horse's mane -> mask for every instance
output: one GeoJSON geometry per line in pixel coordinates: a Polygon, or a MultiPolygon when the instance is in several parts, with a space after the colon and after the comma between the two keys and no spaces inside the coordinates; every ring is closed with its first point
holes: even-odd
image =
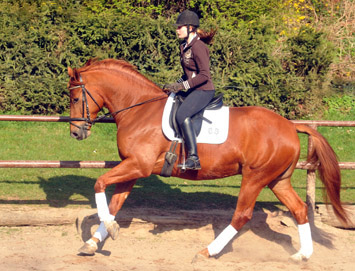
{"type": "Polygon", "coordinates": [[[101,69],[112,70],[129,74],[135,77],[135,80],[145,81],[146,84],[150,84],[156,86],[153,82],[137,71],[136,67],[124,60],[120,59],[107,59],[99,61],[95,58],[90,58],[83,67],[76,69],[75,67],[73,70],[75,76],[70,79],[70,83],[74,85],[81,85],[80,78],[80,73],[88,71],[99,70],[101,69]]]}

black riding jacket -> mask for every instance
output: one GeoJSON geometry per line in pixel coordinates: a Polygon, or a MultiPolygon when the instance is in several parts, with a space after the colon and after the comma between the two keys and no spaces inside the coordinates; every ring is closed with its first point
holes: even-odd
{"type": "Polygon", "coordinates": [[[185,88],[186,89],[215,90],[211,77],[209,60],[210,62],[209,51],[207,46],[197,35],[188,45],[186,41],[180,45],[180,51],[181,63],[184,73],[181,80],[185,88]]]}

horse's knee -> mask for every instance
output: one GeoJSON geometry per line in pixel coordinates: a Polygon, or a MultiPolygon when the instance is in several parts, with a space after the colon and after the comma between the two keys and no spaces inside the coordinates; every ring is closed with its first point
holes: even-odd
{"type": "Polygon", "coordinates": [[[99,177],[96,182],[94,186],[95,193],[98,193],[105,192],[106,186],[105,182],[104,182],[103,178],[99,177]]]}

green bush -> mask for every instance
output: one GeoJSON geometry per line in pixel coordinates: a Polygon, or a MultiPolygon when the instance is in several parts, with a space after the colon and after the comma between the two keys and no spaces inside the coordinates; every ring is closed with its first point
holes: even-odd
{"type": "Polygon", "coordinates": [[[291,37],[285,45],[280,44],[279,34],[275,30],[275,20],[267,17],[260,17],[260,19],[240,26],[233,36],[226,31],[220,31],[218,41],[213,47],[212,62],[215,67],[214,79],[217,79],[218,85],[223,87],[220,91],[225,93],[228,104],[237,106],[250,105],[264,106],[290,118],[298,117],[307,112],[300,110],[312,94],[311,89],[320,87],[316,83],[322,81],[331,62],[331,48],[318,41],[322,34],[314,31],[305,35],[303,28],[296,35],[291,37]]]}
{"type": "Polygon", "coordinates": [[[66,71],[68,66],[80,67],[90,58],[122,58],[137,66],[138,70],[159,85],[177,80],[181,74],[178,51],[179,42],[172,25],[179,11],[187,7],[195,10],[201,17],[202,28],[207,29],[217,27],[218,31],[214,43],[210,48],[212,75],[217,91],[225,93],[225,103],[235,106],[258,105],[267,107],[289,118],[298,118],[310,113],[309,101],[313,101],[316,93],[322,90],[328,71],[334,55],[334,50],[324,34],[310,27],[300,28],[299,32],[284,38],[281,33],[284,26],[281,19],[277,16],[279,1],[273,0],[264,1],[256,0],[223,1],[219,0],[172,1],[94,0],[71,1],[67,0],[25,0],[19,1],[8,0],[0,2],[0,22],[3,27],[0,38],[0,112],[19,112],[23,114],[63,114],[69,107],[66,85],[68,80],[66,71]]]}
{"type": "Polygon", "coordinates": [[[333,47],[324,37],[324,33],[316,31],[312,28],[308,27],[301,27],[297,36],[292,37],[287,40],[288,46],[290,53],[285,61],[286,66],[286,70],[294,73],[299,76],[305,77],[311,73],[315,73],[322,77],[326,74],[329,70],[330,65],[334,59],[335,51],[333,47]]]}
{"type": "Polygon", "coordinates": [[[140,16],[130,17],[119,17],[111,10],[98,14],[92,14],[83,6],[74,5],[65,9],[61,7],[60,1],[37,4],[15,3],[10,10],[9,3],[1,3],[1,24],[7,26],[0,36],[0,87],[0,111],[18,111],[22,113],[39,114],[62,114],[69,107],[67,95],[66,84],[68,80],[66,70],[68,66],[80,67],[91,57],[106,58],[122,58],[136,64],[139,70],[155,80],[163,82],[172,74],[168,67],[174,67],[177,72],[176,64],[178,61],[176,49],[178,45],[173,28],[169,26],[170,22],[162,19],[148,19],[140,16]]]}

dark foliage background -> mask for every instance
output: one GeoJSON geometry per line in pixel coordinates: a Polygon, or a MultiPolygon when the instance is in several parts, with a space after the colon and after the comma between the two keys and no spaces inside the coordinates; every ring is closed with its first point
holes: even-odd
{"type": "Polygon", "coordinates": [[[177,13],[186,8],[194,9],[201,16],[202,29],[218,28],[214,43],[210,48],[212,72],[217,91],[225,93],[225,103],[234,106],[259,105],[267,107],[289,118],[296,118],[307,116],[319,103],[319,97],[325,95],[336,78],[330,73],[332,65],[339,58],[336,45],[323,30],[316,27],[312,18],[312,10],[305,7],[297,9],[294,4],[310,3],[314,10],[323,11],[326,7],[321,5],[323,1],[310,1],[246,0],[232,1],[218,0],[178,1],[84,0],[80,1],[58,0],[3,0],[0,4],[0,111],[27,114],[63,114],[68,110],[69,102],[67,95],[67,66],[80,67],[90,58],[119,58],[127,60],[136,66],[139,71],[158,84],[162,84],[175,81],[181,74],[178,53],[178,41],[172,24],[176,19],[177,13]]]}

